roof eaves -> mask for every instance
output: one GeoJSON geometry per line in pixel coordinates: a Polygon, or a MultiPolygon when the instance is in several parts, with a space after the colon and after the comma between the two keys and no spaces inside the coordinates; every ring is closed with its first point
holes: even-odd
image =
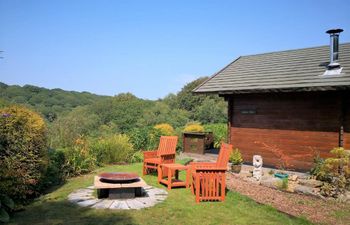
{"type": "Polygon", "coordinates": [[[200,91],[198,92],[198,89],[201,87],[216,76],[232,64],[241,58],[241,56],[240,56],[234,60],[227,65],[222,69],[220,70],[210,77],[205,81],[194,89],[191,91],[194,93],[201,93],[200,91]]]}

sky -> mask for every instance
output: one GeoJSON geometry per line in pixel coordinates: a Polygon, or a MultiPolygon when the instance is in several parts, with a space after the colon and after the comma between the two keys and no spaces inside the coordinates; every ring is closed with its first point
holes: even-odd
{"type": "Polygon", "coordinates": [[[184,84],[203,76],[211,76],[239,56],[252,54],[325,45],[329,45],[329,37],[324,31],[333,28],[341,28],[345,30],[340,37],[340,43],[350,42],[350,1],[325,0],[285,1],[278,0],[224,1],[213,0],[183,1],[89,0],[45,1],[17,0],[0,0],[0,47],[2,59],[0,59],[0,81],[9,84],[25,85],[29,84],[47,88],[60,88],[65,90],[86,91],[98,94],[111,96],[124,92],[130,92],[141,98],[150,99],[164,98],[167,94],[179,92],[184,84]]]}

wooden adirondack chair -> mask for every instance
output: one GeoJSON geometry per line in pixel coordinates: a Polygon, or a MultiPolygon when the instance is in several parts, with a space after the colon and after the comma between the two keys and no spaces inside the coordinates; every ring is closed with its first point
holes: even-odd
{"type": "Polygon", "coordinates": [[[144,151],[143,174],[144,175],[146,175],[150,169],[158,170],[159,169],[159,165],[165,163],[175,163],[176,145],[177,145],[178,137],[176,136],[161,136],[160,139],[158,150],[148,151],[144,151]]]}
{"type": "Polygon", "coordinates": [[[224,143],[222,143],[217,162],[194,162],[190,163],[191,169],[192,181],[191,188],[192,192],[196,197],[196,202],[205,201],[215,201],[213,200],[224,201],[225,199],[226,177],[227,164],[229,160],[229,157],[232,151],[232,145],[224,143]]]}

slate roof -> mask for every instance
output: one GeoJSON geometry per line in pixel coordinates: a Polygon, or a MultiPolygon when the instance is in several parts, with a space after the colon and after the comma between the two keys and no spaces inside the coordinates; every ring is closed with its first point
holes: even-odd
{"type": "Polygon", "coordinates": [[[325,46],[260,54],[239,57],[227,66],[215,74],[199,86],[192,91],[196,93],[219,93],[223,94],[246,93],[279,92],[312,91],[341,90],[350,90],[350,43],[339,44],[339,63],[343,68],[340,75],[331,75],[325,76],[323,75],[329,62],[329,45],[325,46]]]}

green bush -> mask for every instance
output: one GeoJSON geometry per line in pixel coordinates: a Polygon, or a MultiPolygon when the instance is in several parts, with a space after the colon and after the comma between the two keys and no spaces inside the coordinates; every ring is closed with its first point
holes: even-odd
{"type": "Polygon", "coordinates": [[[16,106],[12,106],[0,109],[0,163],[1,167],[0,172],[0,193],[8,195],[11,198],[17,203],[25,203],[30,198],[35,196],[40,193],[40,183],[47,166],[47,146],[46,127],[43,119],[36,113],[24,107],[16,106]]]}
{"type": "Polygon", "coordinates": [[[178,140],[176,150],[178,152],[183,150],[183,131],[184,127],[179,127],[175,129],[175,135],[178,136],[178,140]]]}
{"type": "Polygon", "coordinates": [[[320,157],[319,153],[317,153],[313,160],[314,164],[310,171],[310,174],[316,177],[316,179],[320,179],[318,180],[324,179],[321,177],[322,175],[321,171],[324,164],[324,159],[320,157]]]}
{"type": "Polygon", "coordinates": [[[227,142],[227,124],[223,123],[218,123],[216,124],[208,124],[204,125],[205,131],[209,132],[213,132],[214,138],[214,147],[219,149],[222,142],[227,142]]]}
{"type": "Polygon", "coordinates": [[[135,163],[142,162],[143,160],[143,155],[142,151],[137,151],[135,152],[134,152],[130,160],[131,163],[135,163]]]}
{"type": "Polygon", "coordinates": [[[65,156],[64,151],[61,150],[49,149],[48,153],[49,159],[48,167],[46,172],[42,183],[44,189],[53,185],[58,185],[62,183],[66,180],[66,175],[67,173],[65,163],[65,156]]]}
{"type": "Polygon", "coordinates": [[[63,176],[70,177],[86,173],[91,171],[95,168],[96,164],[96,159],[94,155],[95,154],[90,154],[88,143],[86,139],[84,138],[78,138],[75,142],[74,146],[72,147],[68,147],[64,149],[63,150],[65,157],[64,170],[66,174],[63,176]]]}
{"type": "Polygon", "coordinates": [[[135,128],[128,133],[129,138],[130,136],[130,141],[133,145],[135,150],[153,150],[158,148],[159,141],[161,134],[159,130],[152,127],[144,127],[140,128],[135,128]]]}
{"type": "Polygon", "coordinates": [[[319,163],[318,168],[312,171],[316,177],[318,179],[325,182],[321,189],[321,194],[328,197],[334,197],[336,198],[347,190],[350,190],[350,155],[344,148],[338,147],[331,150],[332,157],[325,159],[323,163],[319,163]]]}
{"type": "Polygon", "coordinates": [[[99,165],[111,163],[117,163],[126,162],[130,161],[131,157],[134,153],[133,146],[130,142],[129,137],[123,134],[114,135],[105,137],[101,137],[97,140],[90,141],[89,147],[91,154],[95,156],[97,164],[99,165]]]}

